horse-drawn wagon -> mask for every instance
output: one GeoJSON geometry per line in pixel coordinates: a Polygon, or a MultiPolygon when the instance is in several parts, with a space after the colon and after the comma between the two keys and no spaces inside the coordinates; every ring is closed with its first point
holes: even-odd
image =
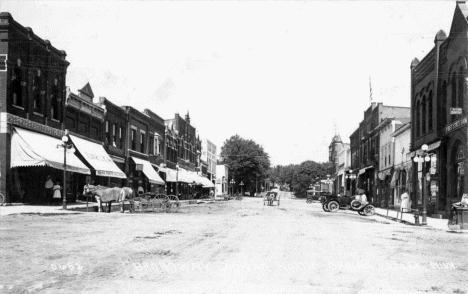
{"type": "Polygon", "coordinates": [[[136,212],[177,212],[180,207],[180,202],[177,196],[173,195],[160,194],[150,193],[146,193],[141,196],[136,197],[129,200],[131,213],[136,212]]]}
{"type": "Polygon", "coordinates": [[[265,206],[266,205],[272,206],[276,200],[278,206],[280,206],[280,196],[278,192],[273,192],[271,191],[266,193],[263,200],[265,206]]]}

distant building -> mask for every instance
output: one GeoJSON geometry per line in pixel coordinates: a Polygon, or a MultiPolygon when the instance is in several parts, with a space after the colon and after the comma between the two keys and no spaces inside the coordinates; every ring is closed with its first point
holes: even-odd
{"type": "Polygon", "coordinates": [[[202,173],[207,175],[208,178],[213,182],[216,178],[216,174],[217,158],[216,153],[217,155],[217,150],[216,145],[207,139],[202,139],[201,146],[201,157],[200,157],[202,165],[202,173]],[[206,171],[203,170],[203,165],[206,165],[206,171]]]}
{"type": "Polygon", "coordinates": [[[394,167],[394,172],[390,184],[390,188],[393,189],[392,198],[389,204],[393,205],[400,206],[401,202],[400,196],[403,192],[403,189],[407,191],[411,196],[412,190],[412,184],[411,186],[412,178],[412,169],[413,163],[411,157],[407,156],[409,155],[411,136],[411,123],[409,122],[403,125],[399,125],[391,135],[394,141],[393,155],[394,161],[393,163],[394,167]]]}

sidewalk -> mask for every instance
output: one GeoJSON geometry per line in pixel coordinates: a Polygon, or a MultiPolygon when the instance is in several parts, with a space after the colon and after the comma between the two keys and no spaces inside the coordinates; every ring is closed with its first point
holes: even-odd
{"type": "MultiPolygon", "coordinates": [[[[78,214],[87,212],[86,206],[86,202],[80,202],[67,205],[67,210],[63,210],[61,205],[57,206],[43,205],[22,205],[0,206],[0,216],[10,215],[15,214],[78,214]]],[[[180,200],[180,205],[182,206],[203,204],[204,203],[212,203],[215,201],[208,199],[203,199],[201,200],[180,200]]],[[[97,206],[97,202],[88,202],[88,212],[94,212],[97,206]]],[[[112,203],[113,211],[120,210],[120,203],[112,203]]],[[[106,207],[103,203],[103,209],[106,209],[106,207]]]]}
{"type": "MultiPolygon", "coordinates": [[[[436,229],[445,230],[449,230],[447,225],[448,221],[447,219],[442,219],[427,217],[427,227],[431,227],[436,229]]],[[[402,215],[398,215],[398,220],[396,219],[398,211],[392,209],[388,210],[388,218],[387,215],[387,209],[377,208],[375,208],[376,215],[387,218],[387,219],[395,221],[400,221],[402,215]]],[[[403,213],[403,215],[402,220],[407,223],[414,225],[415,221],[414,214],[410,213],[403,213]]],[[[419,221],[421,224],[421,216],[419,216],[419,221]]]]}

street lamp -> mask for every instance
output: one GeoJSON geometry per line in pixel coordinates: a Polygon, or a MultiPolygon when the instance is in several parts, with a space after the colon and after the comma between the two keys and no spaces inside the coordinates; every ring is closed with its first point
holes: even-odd
{"type": "Polygon", "coordinates": [[[75,151],[73,144],[68,142],[69,140],[68,135],[67,137],[68,131],[69,130],[66,130],[64,135],[61,140],[62,140],[62,144],[58,144],[56,148],[62,148],[64,149],[64,153],[63,174],[63,209],[65,210],[67,209],[66,184],[66,167],[67,169],[66,161],[66,157],[67,153],[69,153],[73,154],[75,151]]]}
{"type": "Polygon", "coordinates": [[[244,183],[241,181],[239,185],[241,186],[241,197],[243,194],[243,187],[244,183]]]}
{"type": "Polygon", "coordinates": [[[175,167],[176,169],[176,196],[179,197],[178,190],[178,178],[179,166],[177,163],[175,167]]]}
{"type": "Polygon", "coordinates": [[[422,218],[421,225],[427,225],[427,201],[425,193],[426,183],[426,164],[424,163],[431,161],[431,157],[427,151],[429,146],[425,144],[421,146],[422,152],[421,156],[418,155],[414,157],[414,162],[417,163],[421,162],[422,164],[422,174],[423,180],[421,192],[422,194],[422,218]]]}
{"type": "Polygon", "coordinates": [[[235,182],[234,179],[231,179],[230,183],[231,185],[231,196],[233,196],[233,190],[235,182]]]}

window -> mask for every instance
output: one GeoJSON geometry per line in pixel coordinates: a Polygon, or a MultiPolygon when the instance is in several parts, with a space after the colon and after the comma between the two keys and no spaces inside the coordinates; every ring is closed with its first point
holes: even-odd
{"type": "Polygon", "coordinates": [[[136,151],[136,129],[132,128],[131,133],[131,140],[132,146],[131,144],[131,149],[136,151]]]}
{"type": "Polygon", "coordinates": [[[154,153],[155,155],[159,155],[160,153],[160,145],[159,138],[160,137],[156,136],[154,138],[154,153]]]}
{"type": "MultiPolygon", "coordinates": [[[[451,80],[451,96],[452,100],[451,103],[451,107],[455,108],[456,106],[457,108],[457,103],[456,98],[457,98],[456,94],[457,86],[456,88],[456,83],[455,74],[453,74],[451,80]]],[[[451,121],[454,121],[455,119],[455,115],[451,115],[451,121]]]]}
{"type": "Polygon", "coordinates": [[[115,148],[116,146],[116,124],[113,124],[112,127],[112,144],[115,148]]]}
{"type": "Polygon", "coordinates": [[[447,83],[448,82],[444,81],[442,87],[442,125],[445,125],[447,122],[447,83]]]}
{"type": "Polygon", "coordinates": [[[426,132],[426,98],[424,95],[422,102],[422,111],[421,116],[422,122],[421,120],[422,128],[422,134],[425,134],[426,132]]]}
{"type": "Polygon", "coordinates": [[[122,148],[123,146],[123,142],[122,131],[122,127],[119,127],[119,137],[120,143],[119,147],[122,148]]]}
{"type": "Polygon", "coordinates": [[[145,133],[144,131],[140,131],[140,149],[142,153],[145,153],[145,133]]]}
{"type": "Polygon", "coordinates": [[[458,77],[458,95],[457,103],[457,107],[462,108],[462,112],[464,112],[463,109],[464,91],[464,72],[463,67],[461,67],[459,68],[458,77]]]}
{"type": "Polygon", "coordinates": [[[60,93],[56,84],[52,87],[51,104],[51,118],[57,120],[59,119],[59,107],[60,93]]]}
{"type": "Polygon", "coordinates": [[[13,72],[12,80],[12,97],[13,103],[14,105],[22,107],[23,106],[22,87],[21,82],[22,84],[22,75],[21,70],[18,66],[13,72]]]}
{"type": "Polygon", "coordinates": [[[419,137],[420,135],[420,124],[421,126],[420,117],[420,103],[418,100],[416,104],[416,110],[415,108],[416,114],[416,136],[419,137]]]}
{"type": "Polygon", "coordinates": [[[432,131],[433,125],[433,93],[431,90],[429,93],[428,102],[427,100],[428,106],[428,131],[432,131]]]}
{"type": "Polygon", "coordinates": [[[40,75],[41,73],[42,72],[38,71],[36,76],[34,77],[33,82],[33,107],[34,111],[36,111],[40,113],[42,110],[42,96],[41,92],[42,88],[42,84],[40,75]]]}

